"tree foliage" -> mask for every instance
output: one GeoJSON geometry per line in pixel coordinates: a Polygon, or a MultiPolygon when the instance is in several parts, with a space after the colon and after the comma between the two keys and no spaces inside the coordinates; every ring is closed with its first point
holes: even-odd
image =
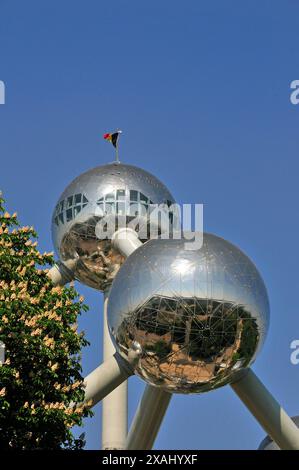
{"type": "Polygon", "coordinates": [[[78,333],[76,323],[81,311],[87,310],[83,297],[78,298],[78,294],[73,287],[54,287],[47,274],[48,270],[40,268],[54,263],[52,252],[42,254],[37,250],[36,233],[32,227],[19,227],[16,214],[10,215],[4,208],[4,201],[0,198],[0,339],[5,345],[5,361],[0,367],[0,449],[38,449],[83,448],[83,438],[76,439],[71,432],[72,425],[82,426],[82,418],[92,414],[85,406],[81,405],[84,396],[83,381],[81,374],[80,357],[81,348],[89,344],[82,333],[78,333]]]}

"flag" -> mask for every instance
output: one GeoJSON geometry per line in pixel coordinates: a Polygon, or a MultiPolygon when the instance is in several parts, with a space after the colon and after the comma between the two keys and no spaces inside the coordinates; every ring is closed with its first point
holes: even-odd
{"type": "Polygon", "coordinates": [[[117,147],[118,140],[119,136],[122,132],[123,131],[119,130],[113,133],[107,133],[103,136],[105,140],[110,141],[115,148],[117,147]]]}

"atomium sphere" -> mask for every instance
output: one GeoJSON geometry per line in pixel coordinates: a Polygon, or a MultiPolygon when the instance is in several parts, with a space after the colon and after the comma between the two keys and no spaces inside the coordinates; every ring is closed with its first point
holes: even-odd
{"type": "MultiPolygon", "coordinates": [[[[259,450],[280,450],[280,449],[276,443],[274,442],[270,436],[266,436],[261,443],[258,449],[259,450]]],[[[292,420],[296,425],[299,429],[299,416],[296,416],[291,418],[292,420]]]]}
{"type": "Polygon", "coordinates": [[[108,307],[108,321],[110,333],[117,349],[122,356],[126,358],[133,342],[139,343],[142,353],[134,372],[151,385],[161,387],[170,392],[179,393],[201,393],[221,386],[236,380],[254,360],[263,343],[268,329],[269,307],[267,292],[263,281],[254,265],[247,256],[232,244],[214,235],[205,233],[201,249],[193,250],[185,249],[184,240],[150,240],[130,255],[119,271],[113,282],[109,296],[108,307]]]}
{"type": "MultiPolygon", "coordinates": [[[[147,231],[149,215],[155,204],[164,204],[169,223],[173,220],[170,206],[174,203],[173,197],[164,185],[154,176],[140,168],[115,162],[92,169],[77,177],[65,190],[60,197],[54,211],[52,219],[52,237],[57,254],[62,262],[70,262],[75,265],[74,272],[75,278],[84,284],[102,291],[107,289],[124,260],[123,256],[111,246],[111,236],[119,227],[128,226],[139,232],[141,241],[145,241],[150,237],[147,231]]],[[[160,235],[162,230],[160,226],[156,228],[160,235]]]]}

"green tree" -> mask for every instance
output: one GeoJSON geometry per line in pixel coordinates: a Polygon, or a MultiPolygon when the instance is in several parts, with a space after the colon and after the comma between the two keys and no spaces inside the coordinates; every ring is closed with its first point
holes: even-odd
{"type": "Polygon", "coordinates": [[[16,214],[10,215],[4,208],[4,201],[0,197],[0,339],[6,346],[5,362],[0,367],[0,449],[39,449],[82,448],[84,444],[82,436],[76,440],[70,429],[75,425],[82,426],[82,418],[92,414],[87,407],[81,405],[84,396],[83,379],[81,375],[80,356],[81,348],[89,344],[82,333],[78,333],[76,323],[80,312],[88,309],[73,287],[54,287],[47,274],[48,270],[39,267],[50,265],[54,262],[52,253],[41,254],[37,249],[36,234],[32,227],[19,227],[16,214]]]}

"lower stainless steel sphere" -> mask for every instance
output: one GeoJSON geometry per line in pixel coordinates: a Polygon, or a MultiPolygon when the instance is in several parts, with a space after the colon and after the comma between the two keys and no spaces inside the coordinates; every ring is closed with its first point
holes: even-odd
{"type": "MultiPolygon", "coordinates": [[[[174,203],[173,197],[164,185],[154,176],[138,167],[117,163],[113,163],[94,168],[79,176],[68,186],[60,197],[54,211],[52,221],[52,238],[57,253],[61,261],[75,266],[74,271],[75,277],[84,284],[102,291],[107,289],[124,260],[123,256],[111,246],[111,238],[113,231],[121,226],[132,226],[139,233],[142,243],[150,238],[147,233],[143,234],[141,228],[148,228],[150,215],[156,204],[165,204],[164,218],[171,224],[173,220],[173,213],[167,209],[174,203]],[[112,225],[112,234],[108,231],[112,225]],[[103,233],[98,233],[100,227],[103,233]]],[[[162,231],[159,220],[157,219],[157,231],[162,231]]]]}
{"type": "Polygon", "coordinates": [[[178,393],[196,393],[208,391],[233,381],[241,371],[248,367],[254,360],[264,340],[268,328],[269,312],[268,296],[262,279],[254,265],[247,256],[232,244],[214,235],[204,233],[202,249],[186,251],[183,240],[153,240],[146,243],[133,253],[125,262],[114,279],[109,296],[108,307],[108,320],[110,332],[118,350],[125,358],[133,342],[139,343],[143,351],[142,356],[136,366],[135,373],[151,385],[162,387],[168,391],[178,393]]]}

